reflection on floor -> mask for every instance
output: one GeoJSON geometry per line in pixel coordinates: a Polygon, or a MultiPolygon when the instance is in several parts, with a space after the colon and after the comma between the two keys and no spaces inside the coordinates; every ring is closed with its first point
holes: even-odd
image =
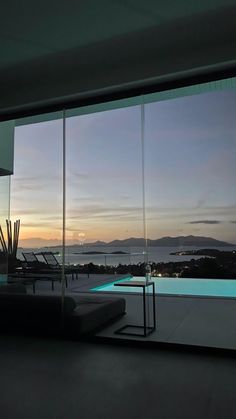
{"type": "Polygon", "coordinates": [[[0,411],[1,419],[106,419],[138,419],[234,419],[236,391],[235,385],[236,361],[234,357],[215,354],[197,354],[178,351],[110,345],[37,338],[33,337],[0,335],[1,359],[1,367],[0,384],[1,388],[0,411]]]}
{"type": "MultiPolygon", "coordinates": [[[[156,312],[157,328],[155,332],[146,338],[140,338],[129,336],[124,338],[127,339],[154,342],[164,342],[185,345],[195,345],[203,347],[211,347],[232,349],[236,350],[236,327],[235,323],[236,303],[236,299],[230,298],[208,298],[173,296],[160,296],[156,295],[156,312]]],[[[123,294],[115,293],[116,296],[121,295],[125,297],[127,306],[127,314],[117,321],[96,334],[97,338],[107,338],[124,339],[123,336],[114,334],[117,329],[128,323],[142,324],[142,299],[141,295],[133,294],[123,294]]],[[[110,275],[92,275],[88,279],[86,275],[82,275],[76,280],[69,279],[67,294],[88,294],[90,289],[99,285],[113,281],[115,279],[110,275]]],[[[36,281],[36,293],[51,293],[55,294],[60,293],[61,289],[60,283],[55,284],[55,289],[52,293],[50,289],[50,284],[46,282],[36,281]]],[[[151,296],[149,303],[149,323],[152,320],[151,311],[152,306],[151,301],[151,296]]],[[[114,296],[114,293],[102,293],[94,292],[95,295],[105,295],[114,296]]],[[[33,292],[28,286],[29,292],[33,292]]]]}

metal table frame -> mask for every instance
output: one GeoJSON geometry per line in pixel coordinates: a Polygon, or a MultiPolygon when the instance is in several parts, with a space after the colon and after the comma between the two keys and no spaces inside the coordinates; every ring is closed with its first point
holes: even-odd
{"type": "Polygon", "coordinates": [[[129,324],[123,326],[113,333],[117,334],[135,336],[139,336],[146,337],[152,333],[156,328],[156,317],[155,294],[155,287],[154,282],[138,281],[125,281],[123,282],[118,282],[114,284],[114,286],[131,287],[138,287],[142,288],[143,292],[143,325],[139,325],[129,324]],[[152,287],[153,317],[153,323],[152,327],[147,325],[146,304],[146,290],[149,286],[153,286],[152,287]],[[124,330],[128,328],[136,328],[141,329],[144,331],[141,333],[130,333],[124,330]]]}

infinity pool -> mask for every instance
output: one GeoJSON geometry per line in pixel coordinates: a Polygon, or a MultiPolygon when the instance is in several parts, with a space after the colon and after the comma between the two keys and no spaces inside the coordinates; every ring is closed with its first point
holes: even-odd
{"type": "MultiPolygon", "coordinates": [[[[158,294],[189,295],[210,296],[236,297],[236,280],[226,279],[223,280],[219,279],[205,279],[193,278],[189,279],[181,278],[152,278],[152,280],[155,284],[155,293],[158,294]]],[[[118,287],[114,286],[114,282],[120,282],[129,280],[132,281],[141,281],[145,279],[144,277],[128,277],[123,279],[90,289],[93,291],[104,292],[110,292],[139,293],[141,292],[140,288],[126,287],[118,287]]]]}

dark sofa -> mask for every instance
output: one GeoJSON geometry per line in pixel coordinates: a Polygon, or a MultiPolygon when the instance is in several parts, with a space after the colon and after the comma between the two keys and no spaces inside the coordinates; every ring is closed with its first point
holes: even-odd
{"type": "Polygon", "coordinates": [[[64,315],[62,318],[62,302],[60,296],[50,295],[37,295],[27,294],[24,285],[20,284],[12,284],[0,287],[0,330],[16,330],[35,333],[39,332],[43,332],[52,334],[64,331],[64,332],[74,336],[79,336],[92,333],[125,313],[125,299],[117,297],[105,297],[93,295],[83,296],[65,296],[63,309],[64,315]]]}

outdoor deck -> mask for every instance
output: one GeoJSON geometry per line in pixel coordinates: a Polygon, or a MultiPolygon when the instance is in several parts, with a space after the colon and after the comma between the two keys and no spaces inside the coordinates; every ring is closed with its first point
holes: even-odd
{"type": "MultiPolygon", "coordinates": [[[[191,345],[201,347],[209,347],[236,350],[236,328],[235,323],[236,303],[236,299],[232,298],[208,298],[156,295],[156,313],[157,327],[155,332],[145,338],[141,337],[124,336],[113,334],[117,329],[128,323],[142,324],[142,299],[141,295],[128,293],[127,294],[100,292],[92,291],[96,295],[122,295],[126,300],[127,307],[126,314],[120,319],[96,334],[97,339],[108,339],[106,338],[146,341],[150,342],[185,345],[191,345]]],[[[80,275],[78,280],[69,279],[66,294],[70,294],[91,293],[90,289],[103,284],[111,282],[123,276],[101,275],[90,275],[89,279],[86,275],[80,275]]],[[[51,292],[51,286],[50,282],[36,281],[36,293],[47,293],[60,294],[61,290],[61,286],[60,282],[55,283],[55,290],[51,292]]],[[[151,323],[152,318],[151,313],[151,296],[149,305],[150,313],[149,319],[151,323]]],[[[32,286],[28,285],[28,292],[32,294],[32,286]]]]}

